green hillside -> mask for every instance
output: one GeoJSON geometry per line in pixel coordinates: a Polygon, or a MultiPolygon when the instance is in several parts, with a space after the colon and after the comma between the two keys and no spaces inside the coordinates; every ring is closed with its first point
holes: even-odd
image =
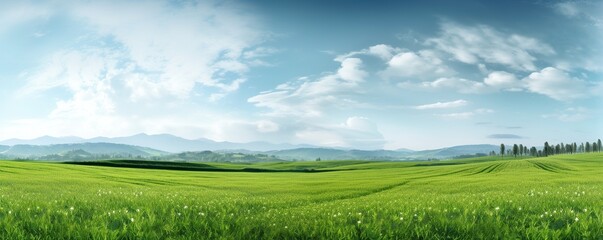
{"type": "Polygon", "coordinates": [[[603,154],[597,154],[560,155],[544,158],[522,159],[491,157],[449,161],[413,162],[337,161],[305,162],[272,162],[252,164],[216,163],[182,163],[179,170],[141,168],[145,165],[161,165],[166,163],[114,161],[112,166],[90,166],[56,163],[0,161],[0,239],[208,239],[489,239],[603,239],[603,154]],[[238,170],[247,169],[280,170],[276,171],[206,171],[201,168],[238,170]],[[314,172],[302,171],[308,169],[323,170],[314,172]]]}
{"type": "Polygon", "coordinates": [[[79,143],[77,144],[65,144],[43,145],[15,145],[4,150],[0,153],[5,156],[12,157],[27,158],[45,160],[73,160],[72,156],[92,158],[109,157],[117,156],[126,157],[149,157],[163,155],[168,153],[157,150],[143,147],[120,144],[106,143],[79,143]]]}

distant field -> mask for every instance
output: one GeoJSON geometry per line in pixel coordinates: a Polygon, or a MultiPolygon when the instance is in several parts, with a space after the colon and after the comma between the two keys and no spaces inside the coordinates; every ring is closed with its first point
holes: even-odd
{"type": "Polygon", "coordinates": [[[0,161],[0,239],[234,239],[392,239],[505,238],[518,239],[603,239],[603,154],[563,155],[536,159],[488,158],[433,162],[388,162],[342,161],[242,164],[215,163],[194,165],[121,161],[114,161],[106,166],[91,166],[51,163],[0,161]]]}

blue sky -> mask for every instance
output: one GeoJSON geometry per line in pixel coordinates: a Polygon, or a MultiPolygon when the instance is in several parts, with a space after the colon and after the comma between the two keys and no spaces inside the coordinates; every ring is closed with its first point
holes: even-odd
{"type": "Polygon", "coordinates": [[[260,141],[369,149],[426,149],[454,145],[484,143],[520,143],[539,146],[545,141],[555,142],[592,141],[603,136],[603,21],[603,2],[597,1],[263,1],[144,1],[8,1],[0,3],[0,53],[0,139],[50,136],[110,137],[131,135],[144,132],[150,134],[168,133],[184,137],[239,142],[260,141]]]}

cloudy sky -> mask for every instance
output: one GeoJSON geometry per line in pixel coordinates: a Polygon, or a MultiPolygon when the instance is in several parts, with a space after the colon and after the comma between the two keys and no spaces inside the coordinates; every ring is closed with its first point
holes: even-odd
{"type": "Polygon", "coordinates": [[[86,137],[168,133],[184,137],[240,142],[260,141],[369,149],[422,149],[474,143],[520,143],[539,146],[543,141],[562,142],[593,140],[603,135],[603,1],[546,1],[534,0],[512,1],[240,1],[60,1],[1,1],[0,10],[0,139],[37,137],[45,135],[86,137]]]}

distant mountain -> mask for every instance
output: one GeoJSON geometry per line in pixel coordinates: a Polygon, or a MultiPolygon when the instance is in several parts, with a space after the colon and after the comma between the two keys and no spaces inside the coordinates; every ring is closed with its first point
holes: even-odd
{"type": "Polygon", "coordinates": [[[371,160],[402,160],[407,152],[394,151],[388,150],[348,150],[324,148],[299,148],[295,149],[272,151],[267,151],[266,154],[276,156],[280,158],[291,160],[314,160],[318,158],[332,160],[354,160],[358,159],[371,160]]]}
{"type": "Polygon", "coordinates": [[[314,160],[318,158],[333,160],[402,160],[425,159],[447,159],[462,155],[472,155],[478,153],[487,154],[491,151],[497,151],[498,146],[492,145],[465,145],[461,146],[457,146],[432,150],[414,151],[406,149],[400,150],[347,150],[323,148],[302,148],[286,150],[270,151],[264,153],[288,160],[314,160]]]}
{"type": "Polygon", "coordinates": [[[0,153],[1,153],[9,149],[10,147],[11,146],[0,145],[0,153]]]}
{"type": "Polygon", "coordinates": [[[80,143],[84,140],[83,138],[75,137],[58,137],[45,136],[37,138],[27,140],[21,139],[12,139],[1,141],[0,144],[5,145],[13,146],[16,145],[46,145],[61,144],[80,143]]]}
{"type": "Polygon", "coordinates": [[[291,149],[307,147],[315,147],[310,145],[276,144],[265,142],[233,143],[234,142],[218,142],[203,138],[191,140],[168,134],[146,135],[148,134],[138,134],[133,136],[112,138],[100,137],[90,139],[86,139],[75,137],[61,137],[59,138],[46,136],[29,140],[13,139],[1,141],[0,144],[13,146],[16,145],[46,145],[61,144],[92,143],[106,143],[123,144],[157,149],[163,151],[175,153],[190,151],[203,151],[208,150],[212,151],[221,150],[231,150],[229,152],[247,150],[245,151],[258,152],[276,150],[291,149]]]}
{"type": "Polygon", "coordinates": [[[168,134],[149,135],[145,134],[139,134],[127,137],[107,138],[96,138],[85,140],[89,142],[106,142],[133,145],[142,146],[169,152],[176,153],[190,151],[199,151],[234,150],[244,150],[256,152],[285,149],[291,149],[303,147],[307,147],[308,145],[275,144],[264,142],[235,143],[231,142],[218,142],[203,138],[192,140],[186,139],[168,134]]]}
{"type": "Polygon", "coordinates": [[[456,146],[438,149],[430,150],[416,151],[406,155],[410,158],[420,158],[424,159],[435,158],[439,159],[450,158],[457,156],[464,155],[469,155],[478,153],[487,154],[492,151],[499,152],[499,146],[486,144],[482,144],[478,145],[466,145],[456,146]]]}
{"type": "MultiPolygon", "coordinates": [[[[334,160],[340,160],[344,159],[351,160],[403,160],[426,159],[447,159],[462,155],[487,154],[492,151],[499,152],[499,146],[486,144],[478,145],[466,145],[430,150],[415,151],[407,149],[389,150],[357,150],[330,148],[324,148],[308,145],[276,144],[264,142],[235,143],[231,142],[218,142],[203,138],[191,140],[167,134],[150,135],[144,134],[138,134],[133,136],[112,138],[102,137],[87,139],[75,137],[63,137],[59,138],[46,136],[30,140],[11,139],[0,142],[0,154],[7,156],[16,156],[20,157],[39,156],[58,154],[64,157],[66,152],[80,150],[92,155],[107,154],[144,157],[164,155],[171,153],[196,152],[210,151],[224,154],[233,153],[239,153],[247,155],[264,154],[271,157],[289,160],[314,160],[318,158],[334,160]],[[3,145],[11,145],[10,149],[3,145]]],[[[77,153],[73,156],[86,156],[83,152],[77,153]]]]}
{"type": "Polygon", "coordinates": [[[157,156],[167,154],[166,152],[148,148],[128,145],[108,143],[83,143],[79,144],[66,144],[44,145],[15,145],[1,152],[2,155],[15,157],[28,158],[37,158],[51,155],[64,156],[67,154],[78,155],[98,155],[130,157],[146,157],[157,156]]]}

